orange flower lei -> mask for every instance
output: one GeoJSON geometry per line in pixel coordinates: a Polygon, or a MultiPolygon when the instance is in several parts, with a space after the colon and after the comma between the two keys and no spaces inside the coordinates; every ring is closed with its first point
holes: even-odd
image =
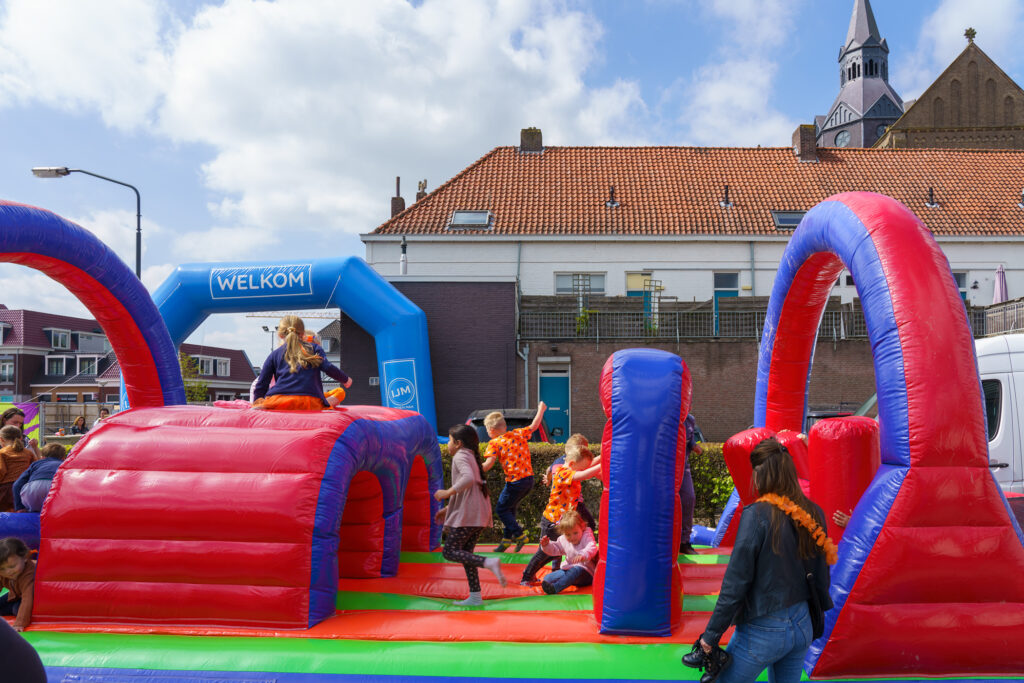
{"type": "Polygon", "coordinates": [[[787,497],[774,494],[765,494],[758,498],[756,502],[766,502],[778,508],[793,519],[796,523],[805,528],[811,535],[818,546],[824,551],[828,565],[834,565],[837,561],[837,546],[827,534],[811,516],[802,508],[796,504],[787,497]]]}

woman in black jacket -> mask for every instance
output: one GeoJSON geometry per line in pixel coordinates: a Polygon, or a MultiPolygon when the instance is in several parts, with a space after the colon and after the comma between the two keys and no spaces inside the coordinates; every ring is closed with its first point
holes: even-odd
{"type": "Polygon", "coordinates": [[[711,651],[732,622],[737,626],[727,648],[731,661],[720,674],[719,683],[737,683],[755,680],[762,671],[769,669],[769,680],[779,683],[799,682],[803,661],[813,636],[808,604],[810,596],[807,573],[813,573],[818,595],[824,597],[822,609],[827,610],[833,606],[828,598],[829,565],[836,562],[836,546],[825,534],[825,517],[821,508],[806,497],[800,489],[794,464],[786,448],[773,438],[762,440],[751,452],[752,482],[760,496],[756,502],[743,509],[736,542],[729,561],[715,609],[699,643],[706,653],[711,651]]]}

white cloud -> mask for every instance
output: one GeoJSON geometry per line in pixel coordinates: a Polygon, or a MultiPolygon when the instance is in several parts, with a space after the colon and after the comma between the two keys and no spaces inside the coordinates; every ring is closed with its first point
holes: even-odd
{"type": "Polygon", "coordinates": [[[976,43],[1005,71],[1012,71],[1023,62],[1018,40],[1024,29],[1024,5],[1018,0],[986,0],[982,3],[971,0],[943,0],[929,17],[922,22],[917,46],[907,58],[894,65],[893,82],[906,100],[917,98],[966,47],[964,34],[965,28],[972,27],[977,31],[976,43]]]}
{"type": "Polygon", "coordinates": [[[259,227],[298,228],[325,235],[328,231],[367,232],[385,219],[394,175],[406,177],[406,198],[411,194],[412,180],[427,177],[433,188],[497,144],[517,144],[519,128],[537,124],[550,144],[606,143],[638,139],[637,119],[644,107],[635,84],[619,83],[596,91],[584,87],[583,74],[595,58],[601,29],[588,14],[555,8],[544,2],[479,2],[475,0],[429,0],[417,6],[398,0],[348,4],[343,12],[330,0],[296,0],[285,4],[230,1],[221,6],[203,8],[175,43],[165,103],[160,112],[161,130],[176,140],[207,143],[217,151],[203,170],[206,183],[222,197],[213,207],[221,220],[259,227]]]}
{"type": "Polygon", "coordinates": [[[776,94],[773,86],[778,70],[777,56],[779,47],[791,32],[800,3],[783,0],[704,0],[700,3],[708,25],[723,25],[727,27],[717,54],[690,77],[675,84],[666,94],[667,102],[679,101],[678,123],[683,127],[685,144],[710,145],[778,146],[786,144],[797,123],[775,108],[776,94]]]}
{"type": "Polygon", "coordinates": [[[132,0],[6,0],[0,19],[0,103],[40,102],[65,111],[74,112],[84,107],[97,109],[107,125],[132,130],[145,123],[167,78],[166,54],[162,50],[161,26],[170,27],[169,16],[159,3],[144,3],[132,0]]]}

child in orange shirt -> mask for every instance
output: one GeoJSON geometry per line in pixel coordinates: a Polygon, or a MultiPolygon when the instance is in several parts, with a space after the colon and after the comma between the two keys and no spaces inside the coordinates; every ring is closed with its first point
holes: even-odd
{"type": "MultiPolygon", "coordinates": [[[[575,509],[576,502],[580,496],[581,482],[598,475],[601,469],[600,458],[595,459],[588,448],[576,444],[566,447],[565,464],[556,469],[552,475],[552,485],[548,504],[543,513],[541,521],[541,536],[557,542],[560,534],[556,526],[567,511],[575,509]]],[[[523,572],[521,585],[529,586],[536,584],[536,572],[554,557],[550,555],[541,546],[530,560],[523,572]]]]}
{"type": "Polygon", "coordinates": [[[494,551],[503,552],[515,542],[515,552],[519,552],[528,539],[528,535],[516,519],[518,505],[529,492],[534,482],[532,462],[528,444],[529,438],[540,425],[547,405],[540,400],[536,416],[529,426],[509,431],[501,412],[492,412],[485,417],[484,424],[490,439],[487,448],[483,465],[484,472],[489,471],[499,461],[505,474],[506,483],[498,499],[495,512],[504,526],[503,538],[494,551]]]}
{"type": "Polygon", "coordinates": [[[18,426],[8,425],[0,429],[0,485],[0,512],[10,512],[14,509],[13,486],[22,473],[32,464],[34,452],[25,447],[23,432],[18,426]]]}
{"type": "Polygon", "coordinates": [[[17,631],[22,631],[31,623],[34,581],[36,561],[29,559],[29,549],[21,539],[11,537],[0,540],[0,588],[6,588],[9,592],[0,599],[0,616],[17,616],[12,627],[17,631]]]}

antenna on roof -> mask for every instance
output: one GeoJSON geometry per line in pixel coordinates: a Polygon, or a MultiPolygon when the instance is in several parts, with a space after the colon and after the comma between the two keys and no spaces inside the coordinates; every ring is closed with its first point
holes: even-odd
{"type": "Polygon", "coordinates": [[[621,205],[615,198],[615,188],[613,184],[609,189],[609,199],[605,203],[606,208],[615,208],[621,205]]]}
{"type": "Polygon", "coordinates": [[[722,208],[729,208],[733,206],[733,204],[729,198],[729,185],[725,185],[723,199],[719,203],[722,208]]]}
{"type": "Polygon", "coordinates": [[[1019,204],[1018,203],[1018,207],[1023,208],[1024,208],[1024,188],[1022,188],[1021,193],[1021,200],[1019,204]]]}
{"type": "Polygon", "coordinates": [[[931,208],[936,208],[940,205],[935,201],[933,187],[930,186],[928,190],[928,199],[926,203],[926,207],[931,208]]]}

